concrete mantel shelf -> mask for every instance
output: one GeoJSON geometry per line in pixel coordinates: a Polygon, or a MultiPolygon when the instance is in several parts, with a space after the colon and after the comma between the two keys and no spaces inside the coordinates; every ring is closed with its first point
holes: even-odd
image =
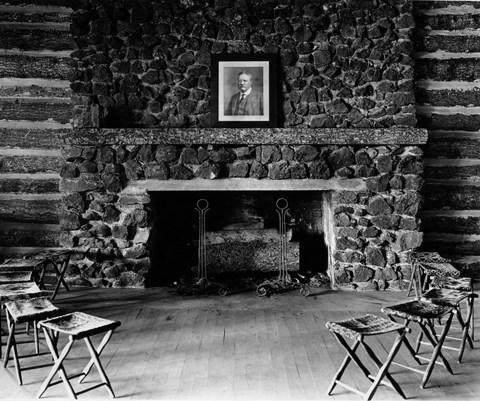
{"type": "Polygon", "coordinates": [[[139,193],[143,193],[149,191],[329,191],[336,190],[363,191],[367,190],[365,180],[361,179],[350,179],[346,180],[338,179],[300,179],[278,180],[261,180],[249,178],[232,178],[213,180],[209,180],[197,178],[190,180],[147,180],[131,181],[128,185],[122,192],[123,195],[139,193]]]}
{"type": "Polygon", "coordinates": [[[333,128],[314,129],[310,128],[89,128],[80,128],[61,132],[60,137],[65,145],[79,146],[98,145],[121,145],[166,144],[181,145],[185,144],[240,145],[302,145],[306,144],[313,145],[422,145],[426,143],[428,136],[427,130],[409,127],[393,127],[380,129],[366,128],[351,129],[333,128]]]}

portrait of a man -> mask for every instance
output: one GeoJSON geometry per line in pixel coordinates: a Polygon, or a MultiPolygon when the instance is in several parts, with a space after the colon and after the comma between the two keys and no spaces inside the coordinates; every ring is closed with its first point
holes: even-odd
{"type": "Polygon", "coordinates": [[[275,70],[275,55],[255,54],[251,55],[227,54],[225,55],[212,55],[212,89],[211,93],[212,99],[211,105],[213,125],[227,127],[243,127],[274,126],[276,107],[275,101],[276,97],[276,90],[273,79],[275,70]]]}
{"type": "Polygon", "coordinates": [[[263,94],[252,88],[253,80],[253,74],[246,70],[242,70],[238,75],[237,80],[238,92],[231,97],[225,110],[225,115],[244,116],[248,115],[255,116],[263,115],[263,94]]]}

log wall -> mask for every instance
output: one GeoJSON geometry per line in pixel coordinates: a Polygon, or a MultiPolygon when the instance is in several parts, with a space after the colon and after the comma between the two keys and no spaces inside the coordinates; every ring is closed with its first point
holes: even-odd
{"type": "Polygon", "coordinates": [[[425,149],[425,168],[424,175],[426,182],[423,191],[425,198],[423,209],[420,213],[423,223],[424,238],[423,249],[435,251],[452,258],[455,266],[467,274],[479,277],[480,273],[480,100],[479,92],[480,64],[480,3],[473,1],[414,1],[416,26],[414,39],[416,66],[416,93],[418,126],[429,129],[429,140],[425,149]]]}
{"type": "Polygon", "coordinates": [[[70,15],[72,11],[67,1],[33,1],[29,3],[11,1],[0,6],[0,253],[4,257],[28,253],[47,248],[59,248],[59,237],[58,212],[61,201],[58,185],[62,159],[58,137],[59,133],[71,128],[70,54],[72,47],[70,31],[70,15]]]}

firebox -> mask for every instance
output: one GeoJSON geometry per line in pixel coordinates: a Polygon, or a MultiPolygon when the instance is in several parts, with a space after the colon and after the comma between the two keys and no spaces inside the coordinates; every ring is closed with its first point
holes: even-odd
{"type": "Polygon", "coordinates": [[[280,262],[280,217],[277,202],[282,198],[285,203],[287,233],[286,260],[288,270],[308,274],[320,273],[328,275],[328,253],[325,237],[323,214],[324,200],[323,191],[181,191],[177,192],[150,192],[152,213],[152,230],[149,246],[152,263],[151,276],[153,282],[165,284],[176,281],[183,275],[196,273],[198,261],[199,219],[198,201],[205,200],[207,209],[205,214],[206,232],[205,236],[206,256],[206,265],[209,275],[223,275],[231,273],[237,275],[250,275],[277,272],[280,262]]]}

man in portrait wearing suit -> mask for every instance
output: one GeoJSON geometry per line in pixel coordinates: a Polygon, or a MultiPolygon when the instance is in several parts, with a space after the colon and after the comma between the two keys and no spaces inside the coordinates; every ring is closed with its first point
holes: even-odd
{"type": "Polygon", "coordinates": [[[263,94],[252,90],[252,74],[247,71],[242,71],[238,74],[237,85],[239,92],[232,96],[225,111],[225,115],[236,115],[240,116],[257,115],[263,115],[263,94]]]}

